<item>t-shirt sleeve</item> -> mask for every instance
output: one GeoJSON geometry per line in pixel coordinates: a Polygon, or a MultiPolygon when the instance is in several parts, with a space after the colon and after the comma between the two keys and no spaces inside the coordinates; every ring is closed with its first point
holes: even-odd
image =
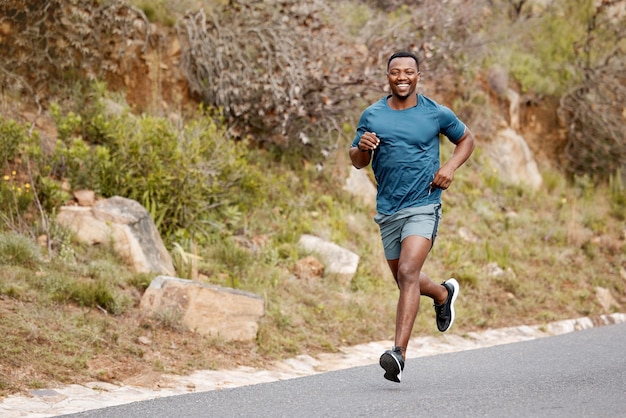
{"type": "Polygon", "coordinates": [[[451,141],[455,143],[462,137],[465,132],[466,128],[465,124],[448,108],[442,105],[439,105],[439,113],[440,133],[444,135],[451,141]]]}
{"type": "Polygon", "coordinates": [[[363,133],[367,132],[366,122],[367,120],[367,110],[361,114],[357,128],[356,134],[351,145],[351,147],[356,147],[358,144],[363,133]]]}

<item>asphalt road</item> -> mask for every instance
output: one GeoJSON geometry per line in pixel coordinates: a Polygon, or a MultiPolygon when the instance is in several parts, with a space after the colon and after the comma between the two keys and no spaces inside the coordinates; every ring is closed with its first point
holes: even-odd
{"type": "Polygon", "coordinates": [[[307,377],[230,389],[168,397],[68,415],[72,417],[301,417],[585,417],[626,417],[626,323],[607,326],[524,342],[413,359],[407,361],[401,384],[385,381],[380,366],[359,367],[307,377]]]}

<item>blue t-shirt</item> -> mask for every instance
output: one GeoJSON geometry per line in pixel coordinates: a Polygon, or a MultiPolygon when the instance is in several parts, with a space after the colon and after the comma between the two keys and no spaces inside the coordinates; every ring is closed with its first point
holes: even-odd
{"type": "Polygon", "coordinates": [[[465,133],[465,126],[450,109],[418,93],[418,104],[414,107],[402,110],[394,110],[390,108],[385,97],[368,107],[361,115],[352,146],[357,146],[362,134],[366,132],[374,132],[380,140],[378,148],[373,151],[372,167],[377,183],[377,211],[382,214],[391,215],[404,208],[424,205],[441,202],[441,190],[436,188],[431,191],[429,186],[440,166],[439,134],[443,134],[455,144],[465,133]]]}

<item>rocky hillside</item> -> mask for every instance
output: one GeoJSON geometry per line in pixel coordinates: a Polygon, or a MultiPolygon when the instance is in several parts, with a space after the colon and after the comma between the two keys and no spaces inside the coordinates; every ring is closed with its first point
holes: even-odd
{"type": "MultiPolygon", "coordinates": [[[[64,90],[96,77],[105,80],[110,90],[121,93],[134,112],[183,113],[200,102],[224,107],[235,135],[252,134],[255,142],[300,145],[303,138],[315,135],[320,148],[326,147],[343,123],[354,122],[355,112],[369,100],[383,93],[385,58],[397,48],[413,49],[423,60],[424,92],[456,108],[470,123],[483,141],[488,141],[501,124],[510,124],[511,117],[538,157],[557,163],[565,147],[567,136],[557,117],[558,100],[520,92],[519,82],[511,78],[505,68],[494,76],[486,66],[472,74],[461,72],[453,57],[475,40],[449,27],[463,18],[449,6],[424,6],[420,14],[446,15],[451,22],[438,33],[439,19],[401,18],[391,13],[397,24],[408,28],[386,39],[383,35],[385,12],[350,2],[336,3],[336,11],[329,13],[332,5],[319,1],[305,5],[287,1],[271,6],[232,2],[222,10],[218,3],[207,2],[185,13],[168,10],[174,7],[164,4],[160,16],[172,12],[168,21],[151,21],[160,7],[142,9],[125,0],[101,4],[84,1],[75,4],[58,0],[47,2],[43,9],[32,2],[3,2],[2,53],[6,58],[2,77],[6,89],[24,99],[4,107],[3,112],[35,124],[52,141],[55,137],[48,108],[50,103],[68,98],[64,90]],[[419,42],[406,42],[406,38],[417,35],[411,30],[420,30],[419,42]],[[509,90],[517,92],[515,104],[510,103],[509,90]],[[517,115],[510,115],[508,109],[514,107],[517,115]],[[316,40],[303,44],[302,39],[316,40]]],[[[469,17],[479,19],[481,10],[474,6],[469,17]]]]}
{"type": "MultiPolygon", "coordinates": [[[[453,108],[470,125],[478,140],[477,152],[455,178],[455,186],[446,193],[441,235],[427,269],[433,277],[455,276],[463,286],[455,332],[600,315],[624,310],[626,279],[626,195],[618,172],[624,163],[624,2],[553,1],[478,1],[418,2],[399,0],[296,1],[185,0],[181,1],[6,0],[0,3],[0,165],[0,333],[0,395],[28,389],[93,380],[159,386],[162,374],[263,363],[304,353],[336,351],[337,347],[391,338],[397,294],[381,252],[371,201],[365,203],[343,189],[352,172],[345,152],[361,109],[385,93],[385,63],[395,49],[411,49],[421,58],[422,92],[453,108]],[[137,307],[152,276],[134,273],[105,246],[83,246],[55,222],[59,207],[67,203],[76,189],[91,189],[99,199],[119,195],[141,202],[157,224],[180,275],[261,295],[266,309],[254,341],[232,344],[184,330],[175,315],[145,316],[137,307]],[[300,237],[313,233],[359,255],[358,271],[348,284],[324,272],[304,281],[296,272],[306,261],[323,269],[296,247],[300,237]]],[[[428,304],[423,305],[414,333],[437,335],[428,304]]]]}

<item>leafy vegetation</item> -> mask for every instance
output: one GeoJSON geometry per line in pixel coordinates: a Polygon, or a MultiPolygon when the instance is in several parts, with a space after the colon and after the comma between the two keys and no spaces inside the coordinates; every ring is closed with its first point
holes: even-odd
{"type": "MultiPolygon", "coordinates": [[[[216,32],[203,32],[199,38],[239,51],[248,71],[238,74],[233,66],[209,67],[212,78],[230,70],[229,81],[220,84],[225,102],[214,102],[208,75],[201,71],[207,55],[190,68],[204,105],[191,104],[177,112],[163,110],[156,102],[143,113],[115,92],[115,75],[135,67],[107,52],[111,45],[130,40],[136,48],[153,46],[136,28],[145,20],[180,30],[185,15],[179,3],[133,1],[99,1],[98,16],[120,15],[99,28],[101,36],[113,31],[112,43],[96,54],[85,52],[99,46],[96,36],[85,36],[81,49],[76,45],[62,49],[53,29],[54,17],[72,17],[57,28],[63,39],[74,39],[95,14],[80,14],[91,2],[48,2],[50,10],[30,9],[34,2],[5,2],[1,7],[16,30],[38,20],[46,29],[44,39],[27,30],[23,46],[31,58],[15,53],[13,42],[1,47],[2,57],[12,57],[0,66],[3,84],[0,125],[0,325],[0,394],[57,384],[91,380],[118,381],[153,372],[184,373],[203,368],[219,368],[236,358],[240,364],[255,365],[294,354],[336,350],[339,346],[392,338],[397,293],[383,256],[372,209],[342,189],[350,166],[346,155],[356,117],[371,95],[381,95],[382,66],[390,48],[415,48],[423,57],[424,73],[445,80],[437,94],[456,98],[457,110],[468,114],[471,126],[489,126],[498,110],[480,84],[490,63],[505,63],[513,82],[535,97],[564,94],[563,107],[584,112],[568,114],[589,153],[600,147],[599,161],[608,161],[609,171],[543,168],[544,187],[537,191],[503,182],[479,149],[458,173],[453,187],[445,193],[441,234],[425,269],[435,280],[456,276],[462,287],[455,332],[549,321],[623,310],[626,280],[625,193],[619,148],[621,108],[596,100],[594,88],[570,90],[588,73],[580,72],[579,55],[569,49],[590,33],[583,30],[591,5],[583,2],[573,15],[564,14],[566,2],[554,1],[548,9],[526,9],[523,2],[490,2],[504,7],[483,8],[480,1],[468,9],[447,10],[444,2],[428,2],[423,13],[409,14],[413,3],[396,0],[381,2],[339,2],[335,14],[318,1],[308,21],[305,8],[294,12],[301,31],[319,28],[319,41],[330,42],[338,33],[323,35],[339,19],[347,22],[336,52],[320,60],[326,44],[300,46],[299,53],[271,61],[291,43],[314,38],[291,35],[272,47],[270,25],[255,38],[268,47],[261,54],[244,48],[246,37],[229,37],[245,19],[229,14],[233,27],[212,38],[216,32]],[[85,247],[54,222],[56,210],[71,199],[70,191],[87,188],[104,197],[119,195],[137,200],[149,210],[175,260],[178,276],[255,292],[266,300],[266,311],[255,342],[232,344],[186,332],[175,315],[144,316],[137,306],[153,275],[131,273],[108,247],[85,247]],[[349,284],[329,274],[317,280],[298,279],[292,272],[302,255],[295,244],[303,233],[317,234],[361,255],[359,270],[349,284]],[[30,110],[42,108],[54,127],[41,133],[35,123],[24,124],[15,109],[17,101],[30,110]],[[290,90],[312,73],[315,86],[307,103],[283,102],[300,96],[290,90]],[[276,86],[265,72],[270,61],[281,64],[274,74],[294,73],[276,86]],[[595,298],[596,287],[608,288],[617,300],[605,308],[595,298]],[[598,123],[597,105],[616,119],[604,132],[598,123]],[[511,48],[508,35],[524,32],[526,26],[533,36],[511,48]],[[40,44],[59,61],[49,62],[36,50],[40,44]],[[241,92],[260,73],[254,89],[241,92]],[[480,19],[495,24],[488,34],[480,19]],[[84,75],[71,72],[80,61],[84,75]],[[600,142],[585,139],[601,131],[600,142]],[[553,30],[564,31],[562,38],[549,35],[553,30]],[[411,46],[414,39],[424,39],[423,45],[411,46]],[[24,68],[36,68],[28,79],[24,68]],[[364,45],[368,53],[354,54],[364,45]]],[[[618,31],[603,30],[593,45],[608,54],[587,53],[586,68],[598,68],[598,63],[623,47],[618,31]]],[[[297,2],[284,2],[284,8],[262,10],[234,1],[242,13],[256,13],[255,19],[278,25],[297,2]]],[[[438,334],[426,298],[414,334],[438,334]]],[[[617,104],[624,93],[606,81],[619,79],[617,71],[606,70],[599,91],[611,90],[617,104]]],[[[228,13],[227,2],[203,2],[203,13],[228,13]]],[[[610,70],[619,67],[611,57],[610,70]]]]}

